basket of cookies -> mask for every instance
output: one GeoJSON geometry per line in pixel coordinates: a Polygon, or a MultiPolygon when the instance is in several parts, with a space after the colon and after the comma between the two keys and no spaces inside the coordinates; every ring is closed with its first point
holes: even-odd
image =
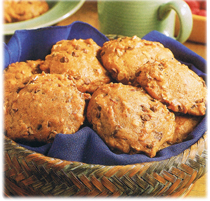
{"type": "Polygon", "coordinates": [[[17,195],[44,196],[176,196],[183,196],[187,194],[194,184],[207,170],[206,166],[207,154],[207,139],[206,104],[207,88],[205,83],[206,75],[205,71],[206,61],[196,54],[178,42],[156,31],[151,32],[141,39],[136,36],[130,37],[111,35],[105,36],[88,24],[78,21],[66,26],[58,26],[29,30],[16,31],[14,35],[4,47],[4,175],[4,193],[9,196],[17,195]]]}

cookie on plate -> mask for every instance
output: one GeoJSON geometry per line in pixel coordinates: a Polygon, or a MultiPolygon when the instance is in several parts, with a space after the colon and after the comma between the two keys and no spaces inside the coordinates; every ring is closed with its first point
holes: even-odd
{"type": "Polygon", "coordinates": [[[9,23],[23,21],[31,19],[37,17],[41,15],[49,10],[49,5],[43,0],[34,0],[30,1],[24,0],[3,0],[4,19],[5,24],[6,23],[9,23]]]}
{"type": "Polygon", "coordinates": [[[78,89],[82,92],[86,92],[93,93],[98,87],[102,85],[110,82],[110,78],[107,71],[103,67],[97,58],[97,54],[100,47],[91,39],[87,39],[85,40],[81,39],[77,40],[75,39],[73,40],[64,40],[59,42],[55,44],[52,48],[51,54],[46,56],[44,64],[39,67],[44,71],[53,74],[66,74],[73,79],[78,89]]]}
{"type": "Polygon", "coordinates": [[[163,60],[161,61],[149,62],[140,68],[138,75],[137,81],[152,97],[159,100],[163,103],[167,105],[168,108],[175,112],[188,113],[188,114],[200,116],[205,115],[206,107],[205,102],[206,104],[207,89],[204,80],[191,70],[186,65],[182,64],[176,60],[171,61],[167,60],[163,60]]]}
{"type": "Polygon", "coordinates": [[[142,152],[146,153],[149,157],[154,157],[160,146],[165,142],[171,141],[175,126],[175,115],[168,110],[166,106],[150,97],[142,88],[129,85],[124,85],[120,83],[111,83],[99,87],[93,94],[87,108],[87,116],[88,120],[93,126],[93,128],[98,134],[112,150],[117,150],[123,153],[127,153],[132,154],[142,152]]]}
{"type": "Polygon", "coordinates": [[[44,62],[41,60],[29,60],[25,62],[18,62],[10,64],[4,71],[4,93],[6,97],[11,91],[16,90],[19,88],[23,87],[25,83],[27,83],[31,75],[32,76],[34,74],[41,73],[41,71],[39,68],[39,66],[44,62]]]}
{"type": "Polygon", "coordinates": [[[173,54],[169,49],[164,47],[161,43],[157,42],[153,42],[141,39],[136,36],[131,37],[119,38],[118,39],[105,42],[101,49],[100,56],[101,56],[101,60],[104,66],[111,74],[114,79],[124,84],[134,84],[136,76],[136,72],[141,66],[149,61],[161,60],[166,58],[170,59],[175,58],[173,54]]]}
{"type": "Polygon", "coordinates": [[[75,133],[80,127],[82,125],[85,118],[84,116],[85,100],[91,97],[89,94],[84,94],[77,90],[72,81],[63,75],[46,74],[44,73],[33,75],[28,83],[21,89],[10,94],[8,101],[5,106],[5,127],[6,135],[13,140],[31,142],[40,142],[47,143],[52,141],[57,133],[70,134],[75,133]]]}

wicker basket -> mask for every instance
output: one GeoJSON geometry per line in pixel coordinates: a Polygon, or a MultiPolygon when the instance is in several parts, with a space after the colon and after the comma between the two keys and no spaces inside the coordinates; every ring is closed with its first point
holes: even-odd
{"type": "MultiPolygon", "coordinates": [[[[120,166],[111,166],[87,164],[77,162],[67,161],[45,156],[27,149],[21,146],[9,138],[5,137],[4,144],[4,152],[5,156],[4,167],[5,174],[4,189],[5,196],[16,196],[14,195],[24,196],[28,195],[33,196],[100,196],[154,196],[156,197],[161,196],[178,197],[187,195],[197,180],[207,172],[207,134],[205,133],[196,143],[180,154],[169,159],[160,161],[120,166]]],[[[115,39],[123,36],[110,34],[108,39],[115,39]]]]}
{"type": "Polygon", "coordinates": [[[47,195],[58,196],[140,196],[183,196],[187,194],[197,180],[206,173],[207,151],[207,137],[206,132],[200,140],[180,154],[169,159],[157,162],[145,163],[121,166],[110,166],[86,164],[78,162],[71,162],[44,156],[44,155],[25,149],[13,141],[6,137],[4,145],[5,153],[5,195],[9,196],[14,195],[18,195],[22,196],[29,195],[33,196],[36,195],[43,196],[47,195]]]}

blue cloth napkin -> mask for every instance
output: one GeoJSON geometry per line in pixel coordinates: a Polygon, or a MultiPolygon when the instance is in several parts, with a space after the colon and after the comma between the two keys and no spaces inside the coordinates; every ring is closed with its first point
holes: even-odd
{"type": "MultiPolygon", "coordinates": [[[[131,155],[125,154],[116,154],[112,152],[98,135],[89,127],[84,127],[74,134],[69,135],[57,134],[53,143],[48,144],[38,147],[34,147],[23,145],[21,145],[31,150],[48,156],[65,160],[82,162],[90,164],[113,165],[122,165],[164,160],[179,154],[199,140],[207,129],[207,117],[204,117],[200,124],[190,133],[187,141],[168,147],[158,152],[154,158],[150,158],[143,153],[131,155]]],[[[10,40],[7,45],[4,43],[4,68],[8,66],[10,63],[27,60],[44,59],[46,55],[50,53],[50,49],[57,41],[65,39],[83,38],[82,39],[92,38],[98,45],[102,46],[104,42],[109,39],[96,29],[88,24],[77,21],[67,26],[55,26],[32,30],[24,30],[16,31],[12,38],[10,40]]],[[[200,76],[206,79],[206,61],[201,57],[177,41],[162,34],[156,31],[152,31],[143,38],[147,40],[160,42],[172,51],[177,59],[186,64],[200,76]]]]}

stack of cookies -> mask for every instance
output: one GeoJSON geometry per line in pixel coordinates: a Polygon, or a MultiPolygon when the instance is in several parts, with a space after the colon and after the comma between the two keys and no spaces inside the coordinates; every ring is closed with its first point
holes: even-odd
{"type": "Polygon", "coordinates": [[[204,80],[186,66],[175,59],[173,53],[158,42],[153,42],[142,40],[135,36],[131,37],[122,38],[104,43],[100,53],[103,66],[109,71],[111,75],[118,83],[106,85],[102,86],[93,94],[88,106],[87,113],[88,120],[93,124],[93,128],[105,141],[112,149],[119,150],[124,153],[134,153],[145,152],[149,157],[154,157],[157,151],[169,145],[183,141],[199,122],[201,120],[201,116],[205,115],[206,88],[204,80]]]}
{"type": "Polygon", "coordinates": [[[182,142],[201,120],[206,110],[206,98],[207,90],[204,80],[186,66],[175,59],[173,53],[158,42],[145,41],[135,36],[127,37],[105,42],[101,48],[91,39],[65,40],[57,42],[52,48],[50,54],[46,56],[44,61],[40,60],[34,61],[18,62],[10,65],[4,70],[5,82],[5,132],[7,136],[16,141],[35,141],[47,143],[52,141],[57,133],[70,134],[75,133],[81,126],[86,118],[96,132],[114,153],[122,153],[133,154],[143,152],[150,157],[154,157],[159,150],[176,143],[182,142]]]}

